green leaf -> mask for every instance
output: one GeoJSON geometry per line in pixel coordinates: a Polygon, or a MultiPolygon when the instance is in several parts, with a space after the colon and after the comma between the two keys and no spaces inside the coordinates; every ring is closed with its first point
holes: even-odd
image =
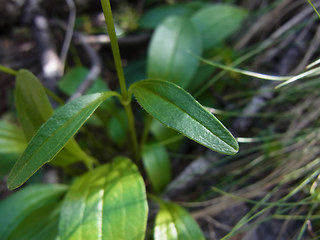
{"type": "MultiPolygon", "coordinates": [[[[75,93],[89,72],[89,69],[88,69],[84,67],[75,67],[68,71],[62,78],[58,83],[58,86],[60,90],[69,96],[70,96],[75,93]]],[[[91,87],[88,89],[86,93],[94,93],[106,91],[109,91],[109,89],[102,79],[98,77],[93,83],[91,87]]]]}
{"type": "Polygon", "coordinates": [[[145,80],[133,84],[131,88],[138,102],[146,111],[165,125],[178,131],[189,138],[215,151],[226,154],[235,154],[238,150],[238,144],[232,135],[215,116],[210,113],[205,109],[188,93],[180,87],[170,82],[159,80],[145,80]]]}
{"type": "MultiPolygon", "coordinates": [[[[4,200],[0,201],[0,233],[1,239],[19,239],[17,237],[25,224],[30,224],[34,221],[39,223],[46,222],[43,218],[39,219],[40,218],[35,219],[35,214],[40,215],[39,211],[42,211],[42,209],[46,209],[42,216],[48,215],[47,216],[51,215],[50,208],[53,209],[53,205],[57,203],[67,190],[67,186],[55,184],[56,185],[36,185],[28,186],[19,191],[15,193],[11,196],[4,200]]],[[[32,239],[27,236],[20,235],[21,239],[32,239]]],[[[37,229],[33,229],[35,233],[35,231],[41,232],[41,224],[37,229]]],[[[36,228],[35,224],[32,226],[36,228]]],[[[24,232],[28,232],[27,230],[24,232]]]]}
{"type": "Polygon", "coordinates": [[[12,154],[1,154],[0,157],[0,177],[1,179],[8,175],[8,174],[13,166],[16,160],[19,158],[20,154],[14,153],[12,154]]]}
{"type": "Polygon", "coordinates": [[[176,140],[170,143],[171,144],[166,144],[166,147],[170,150],[178,150],[182,143],[182,139],[183,139],[179,133],[172,129],[167,127],[157,120],[155,119],[153,119],[150,126],[150,131],[154,137],[159,141],[157,142],[165,142],[171,139],[175,139],[176,140]]]}
{"type": "Polygon", "coordinates": [[[208,5],[206,3],[194,1],[186,4],[182,4],[164,5],[155,7],[150,10],[143,15],[140,20],[140,27],[148,29],[153,29],[157,27],[162,21],[168,17],[173,16],[187,16],[191,14],[201,8],[208,5]]]}
{"type": "MultiPolygon", "coordinates": [[[[49,119],[53,115],[54,111],[47,97],[44,89],[40,82],[32,73],[27,70],[21,69],[17,74],[16,80],[15,95],[16,106],[17,110],[18,116],[19,121],[23,129],[25,136],[29,142],[33,136],[43,123],[49,119]]],[[[89,168],[92,165],[94,160],[83,151],[79,146],[74,139],[71,139],[64,149],[56,156],[52,163],[59,166],[65,166],[78,161],[83,160],[89,168]]]]}
{"type": "Polygon", "coordinates": [[[16,77],[15,96],[15,101],[17,110],[18,118],[27,139],[29,141],[42,124],[53,115],[54,111],[47,97],[44,89],[40,82],[32,73],[27,70],[21,69],[18,73],[16,77]]]}
{"type": "Polygon", "coordinates": [[[129,86],[135,82],[146,78],[146,58],[141,58],[143,59],[140,59],[128,62],[129,63],[125,66],[123,70],[124,72],[126,83],[129,86]]]}
{"type": "Polygon", "coordinates": [[[193,240],[197,239],[198,240],[205,239],[201,230],[197,223],[190,215],[186,210],[179,206],[173,203],[166,202],[159,200],[156,201],[160,204],[160,208],[155,221],[154,240],[177,240],[181,239],[186,240],[193,240]]]}
{"type": "Polygon", "coordinates": [[[215,46],[230,36],[242,26],[242,21],[246,18],[247,14],[245,10],[232,5],[226,4],[216,4],[209,7],[204,8],[196,13],[191,19],[201,34],[203,41],[203,45],[204,51],[215,46]]]}
{"type": "Polygon", "coordinates": [[[127,118],[125,113],[124,110],[119,110],[116,116],[112,117],[108,123],[107,127],[108,129],[108,134],[110,138],[111,139],[117,144],[120,146],[122,146],[127,138],[128,124],[127,118]]]}
{"type": "Polygon", "coordinates": [[[27,145],[27,142],[21,129],[17,126],[7,121],[1,120],[0,121],[0,154],[10,154],[17,153],[19,154],[23,152],[27,145]]]}
{"type": "Polygon", "coordinates": [[[210,78],[211,75],[212,77],[214,70],[215,72],[215,68],[209,65],[203,65],[199,67],[195,75],[187,89],[188,92],[192,93],[194,92],[207,83],[210,78]]]}
{"type": "Polygon", "coordinates": [[[156,193],[160,193],[166,186],[170,181],[171,179],[171,169],[169,156],[166,150],[163,146],[159,145],[150,145],[148,146],[144,146],[143,149],[142,156],[143,164],[145,168],[147,175],[151,182],[153,188],[156,193]]]}
{"type": "Polygon", "coordinates": [[[114,92],[106,92],[104,93],[99,93],[87,95],[80,97],[58,109],[55,114],[42,125],[31,140],[25,151],[12,169],[8,178],[8,187],[12,189],[16,188],[23,184],[27,179],[43,165],[51,160],[67,143],[74,135],[96,109],[103,101],[110,97],[118,94],[114,92]]]}
{"type": "Polygon", "coordinates": [[[58,233],[59,219],[61,207],[61,203],[57,202],[59,203],[54,203],[46,205],[40,208],[33,212],[21,222],[8,238],[8,240],[26,240],[24,239],[41,240],[45,239],[48,240],[56,240],[58,233]]]}
{"type": "Polygon", "coordinates": [[[201,55],[202,51],[202,47],[200,35],[192,22],[187,19],[179,17],[170,17],[165,20],[156,30],[153,35],[148,51],[147,74],[149,78],[161,79],[171,81],[184,88],[188,86],[198,67],[199,60],[190,54],[201,55]]]}
{"type": "Polygon", "coordinates": [[[59,237],[64,240],[83,239],[89,240],[108,239],[144,239],[144,234],[146,229],[148,210],[144,182],[137,168],[129,159],[122,157],[116,157],[112,163],[104,165],[86,174],[74,182],[64,200],[61,213],[59,229],[59,237]]]}

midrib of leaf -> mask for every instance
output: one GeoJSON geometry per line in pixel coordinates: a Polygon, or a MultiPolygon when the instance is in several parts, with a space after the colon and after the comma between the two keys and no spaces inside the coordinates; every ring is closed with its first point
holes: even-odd
{"type": "MultiPolygon", "coordinates": [[[[222,139],[214,133],[209,129],[203,125],[200,121],[188,113],[180,107],[181,106],[176,105],[168,99],[167,99],[155,92],[149,89],[144,88],[145,90],[150,92],[167,102],[171,105],[172,105],[178,109],[179,109],[201,125],[216,137],[226,144],[227,145],[233,149],[236,150],[236,149],[231,146],[231,145],[227,143],[222,139]]],[[[153,106],[149,105],[151,108],[156,109],[153,106]]],[[[212,114],[208,112],[208,113],[212,115],[212,114]]],[[[198,105],[197,101],[196,104],[198,105]]],[[[201,107],[201,106],[202,105],[198,106],[201,107]]],[[[204,110],[206,111],[205,108],[204,110]]],[[[221,127],[223,127],[222,125],[221,127]]]]}
{"type": "MultiPolygon", "coordinates": [[[[24,168],[25,170],[26,165],[30,162],[34,155],[36,155],[51,138],[49,137],[47,137],[31,155],[23,164],[20,171],[16,171],[18,172],[12,177],[12,181],[16,179],[19,174],[19,172],[23,171],[24,168]]],[[[93,107],[84,110],[82,110],[75,116],[66,121],[65,124],[64,124],[59,127],[52,133],[50,134],[53,134],[59,131],[64,128],[66,124],[73,120],[80,115],[84,114],[82,113],[90,112],[92,108],[93,107]]],[[[53,155],[51,159],[59,153],[63,147],[62,145],[62,148],[53,155]]],[[[97,100],[96,100],[92,105],[97,104],[95,103],[99,101],[97,100]]],[[[36,171],[43,165],[41,165],[34,171],[36,171]]],[[[53,147],[50,152],[55,150],[53,147]]],[[[84,117],[80,118],[81,122],[84,117]]],[[[38,130],[42,129],[42,127],[38,130]]],[[[28,149],[24,150],[27,151],[28,149]]],[[[77,123],[79,122],[78,120],[77,123]]],[[[70,132],[72,131],[67,131],[70,132]]]]}

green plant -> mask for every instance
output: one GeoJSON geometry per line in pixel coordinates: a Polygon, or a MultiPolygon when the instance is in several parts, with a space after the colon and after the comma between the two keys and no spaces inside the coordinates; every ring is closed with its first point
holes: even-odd
{"type": "MultiPolygon", "coordinates": [[[[60,167],[67,171],[72,171],[70,165],[79,162],[83,162],[88,171],[69,184],[39,185],[27,186],[0,204],[0,235],[5,239],[70,239],[143,239],[146,231],[148,211],[148,206],[145,185],[139,169],[142,165],[141,160],[152,185],[154,194],[160,193],[170,181],[170,160],[164,147],[160,144],[148,143],[146,139],[153,118],[146,117],[145,129],[140,140],[137,134],[132,105],[132,94],[146,112],[166,126],[210,149],[225,154],[234,155],[238,150],[238,143],[227,129],[183,88],[187,89],[198,68],[199,60],[191,54],[201,55],[203,50],[202,45],[207,49],[211,47],[202,33],[207,27],[202,20],[210,9],[196,14],[192,20],[178,16],[172,16],[165,19],[156,30],[150,47],[148,59],[148,79],[136,82],[127,89],[113,22],[109,0],[101,0],[110,39],[121,92],[103,91],[82,96],[60,107],[55,112],[49,102],[46,91],[35,76],[27,70],[15,71],[1,67],[3,71],[16,76],[15,100],[19,119],[25,138],[21,138],[18,128],[13,126],[2,133],[6,137],[12,139],[19,153],[29,143],[11,170],[7,181],[9,189],[13,190],[25,183],[34,173],[47,163],[60,167]],[[123,107],[132,145],[131,157],[134,161],[120,154],[107,163],[102,163],[90,155],[80,147],[73,137],[101,104],[101,111],[117,112],[114,117],[123,118],[115,102],[110,101],[110,97],[116,97],[123,107]],[[165,51],[157,51],[165,40],[165,51]]],[[[164,201],[150,194],[150,198],[159,204],[160,209],[156,217],[154,239],[204,239],[203,234],[188,212],[176,204],[164,201]]],[[[216,44],[231,33],[227,33],[212,44],[216,44]]],[[[241,17],[245,15],[242,11],[235,10],[241,17]]],[[[225,7],[230,11],[234,8],[225,7]]]]}

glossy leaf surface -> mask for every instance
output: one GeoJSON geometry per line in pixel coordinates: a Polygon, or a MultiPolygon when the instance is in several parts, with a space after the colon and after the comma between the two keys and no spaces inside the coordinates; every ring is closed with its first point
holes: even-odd
{"type": "Polygon", "coordinates": [[[198,240],[205,239],[201,230],[197,223],[190,215],[186,210],[179,206],[173,203],[158,201],[160,208],[158,213],[156,217],[154,235],[154,240],[177,240],[181,239],[186,240],[192,240],[196,239],[198,240]]]}
{"type": "Polygon", "coordinates": [[[187,87],[197,70],[199,62],[199,60],[190,54],[190,52],[197,55],[201,55],[202,51],[202,45],[200,35],[199,33],[191,21],[187,19],[179,17],[169,17],[160,25],[159,25],[153,35],[148,51],[147,74],[149,78],[161,79],[173,82],[184,88],[187,87]]]}
{"type": "MultiPolygon", "coordinates": [[[[0,233],[1,239],[36,239],[38,238],[33,238],[41,232],[46,230],[44,228],[49,227],[52,219],[50,217],[57,218],[59,213],[54,210],[59,200],[65,193],[68,187],[64,185],[55,185],[34,185],[26,187],[4,200],[0,201],[0,233]],[[42,224],[43,228],[39,228],[42,224]],[[27,224],[29,228],[25,228],[27,224]]],[[[45,239],[52,239],[54,238],[49,238],[50,233],[45,239]]],[[[55,236],[58,232],[53,232],[55,236]]]]}
{"type": "Polygon", "coordinates": [[[17,188],[22,184],[36,171],[44,164],[50,161],[67,143],[102,102],[111,96],[115,95],[114,91],[113,92],[99,93],[87,95],[80,97],[58,109],[55,114],[44,123],[37,132],[20,158],[13,167],[8,178],[8,187],[11,189],[17,188]]]}
{"type": "MultiPolygon", "coordinates": [[[[20,70],[17,75],[16,79],[15,96],[16,105],[19,121],[21,125],[25,135],[29,142],[33,136],[43,123],[49,119],[53,115],[54,111],[47,97],[44,89],[40,82],[32,73],[27,70],[20,70]]],[[[64,166],[76,162],[80,160],[84,160],[87,165],[92,165],[92,160],[79,146],[74,139],[71,139],[64,149],[58,154],[52,163],[59,166],[64,166]]]]}
{"type": "Polygon", "coordinates": [[[227,4],[216,4],[198,11],[191,19],[191,20],[195,25],[200,32],[202,36],[203,41],[203,45],[204,51],[215,46],[220,43],[231,35],[237,30],[238,30],[246,16],[247,16],[247,12],[244,10],[235,6],[227,4]]]}
{"type": "Polygon", "coordinates": [[[167,126],[176,130],[191,139],[215,151],[226,154],[235,154],[238,150],[238,143],[231,134],[221,123],[217,118],[205,109],[188,93],[180,87],[170,82],[159,80],[145,80],[133,84],[131,88],[139,104],[151,115],[167,126]]]}
{"type": "Polygon", "coordinates": [[[118,157],[111,163],[99,167],[76,180],[71,187],[63,203],[60,220],[59,231],[59,238],[65,240],[73,240],[84,239],[89,240],[112,239],[144,239],[144,233],[146,229],[148,210],[144,182],[137,168],[129,159],[122,157],[118,157]]]}
{"type": "Polygon", "coordinates": [[[144,146],[142,154],[143,165],[144,165],[147,175],[151,182],[153,188],[156,193],[160,193],[166,186],[170,181],[171,179],[171,166],[169,156],[166,150],[163,146],[159,145],[152,145],[148,146],[144,146]]]}

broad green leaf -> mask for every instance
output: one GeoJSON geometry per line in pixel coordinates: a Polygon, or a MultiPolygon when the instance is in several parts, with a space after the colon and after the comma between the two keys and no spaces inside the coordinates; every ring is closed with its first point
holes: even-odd
{"type": "Polygon", "coordinates": [[[2,178],[9,173],[10,170],[13,166],[15,162],[19,157],[26,147],[27,146],[27,142],[25,138],[24,134],[21,128],[9,122],[4,120],[0,120],[0,178],[2,178]]]}
{"type": "Polygon", "coordinates": [[[143,80],[132,85],[131,88],[139,104],[151,115],[165,125],[178,131],[187,137],[215,151],[226,154],[235,154],[238,150],[238,144],[232,135],[215,116],[210,113],[188,93],[180,87],[168,81],[156,80],[143,80]]]}
{"type": "MultiPolygon", "coordinates": [[[[68,71],[58,83],[58,86],[61,91],[70,96],[75,93],[89,72],[89,69],[88,69],[84,67],[75,67],[68,71]]],[[[98,77],[93,83],[91,87],[88,89],[86,93],[94,93],[106,91],[109,91],[109,89],[102,79],[98,77]]]]}
{"type": "Polygon", "coordinates": [[[191,20],[195,25],[201,34],[202,35],[203,45],[204,51],[215,46],[220,43],[231,35],[241,27],[243,21],[246,17],[247,13],[245,10],[235,6],[227,4],[215,4],[210,7],[204,8],[195,13],[191,20]]]}
{"type": "Polygon", "coordinates": [[[153,119],[150,126],[150,131],[154,137],[159,141],[157,142],[163,142],[167,143],[168,140],[170,143],[165,145],[170,150],[177,150],[181,145],[183,137],[181,137],[181,135],[179,133],[172,129],[167,127],[157,120],[155,119],[153,119]],[[173,139],[175,140],[171,142],[169,141],[173,140],[173,139]]]}
{"type": "Polygon", "coordinates": [[[159,145],[150,145],[148,146],[144,146],[143,149],[142,156],[143,164],[145,168],[147,175],[151,182],[153,188],[156,193],[160,193],[166,186],[170,181],[171,179],[171,169],[169,156],[166,150],[163,146],[159,145]]]}
{"type": "Polygon", "coordinates": [[[19,154],[23,152],[27,145],[27,142],[21,129],[17,126],[7,121],[1,120],[0,121],[0,154],[10,154],[17,153],[19,154]]]}
{"type": "Polygon", "coordinates": [[[108,123],[107,128],[108,126],[108,136],[117,144],[121,146],[122,145],[123,145],[127,137],[128,126],[127,122],[128,123],[126,115],[124,111],[125,110],[119,110],[117,113],[117,115],[112,117],[108,123]]]}
{"type": "Polygon", "coordinates": [[[190,215],[186,210],[179,206],[173,203],[166,202],[158,200],[160,207],[159,211],[157,214],[155,222],[154,239],[157,240],[177,240],[181,239],[186,240],[193,240],[197,239],[198,240],[205,239],[201,230],[197,223],[190,215]]]}
{"type": "Polygon", "coordinates": [[[206,84],[215,70],[215,68],[209,65],[203,65],[199,67],[195,75],[187,89],[190,93],[196,92],[199,88],[206,84]]]}
{"type": "Polygon", "coordinates": [[[84,239],[89,240],[112,239],[144,239],[144,234],[146,229],[148,210],[144,182],[137,168],[129,159],[122,157],[117,157],[110,163],[97,168],[76,180],[71,187],[64,200],[61,213],[59,228],[59,236],[61,240],[73,240],[84,239]]]}
{"type": "Polygon", "coordinates": [[[54,115],[45,122],[39,129],[31,140],[25,151],[20,158],[15,164],[8,178],[8,187],[12,189],[16,188],[23,184],[27,179],[43,165],[51,160],[63,148],[101,103],[108,98],[118,94],[114,92],[106,92],[104,93],[99,93],[82,96],[68,103],[57,110],[54,115]]]}
{"type": "MultiPolygon", "coordinates": [[[[17,75],[16,79],[15,96],[16,105],[19,121],[21,125],[25,135],[29,142],[33,136],[43,123],[49,119],[53,115],[54,111],[47,97],[44,89],[39,80],[30,72],[26,70],[20,70],[17,75]]],[[[92,165],[94,160],[83,151],[79,146],[74,139],[71,139],[64,149],[57,155],[53,162],[54,165],[63,166],[82,160],[86,163],[89,168],[92,165]]]]}
{"type": "MultiPolygon", "coordinates": [[[[67,190],[67,186],[55,184],[56,185],[36,185],[28,186],[19,191],[15,193],[11,196],[4,200],[0,201],[0,233],[1,239],[18,239],[13,237],[16,233],[20,231],[22,225],[27,224],[31,221],[35,221],[35,219],[30,219],[30,216],[35,216],[34,214],[44,208],[48,206],[52,209],[53,204],[57,203],[67,190]]],[[[45,214],[49,215],[51,214],[48,208],[45,214]]],[[[27,237],[26,237],[20,239],[32,239],[27,237]]],[[[42,228],[38,228],[39,233],[42,228]]],[[[41,222],[41,219],[38,220],[41,222]]]]}
{"type": "Polygon", "coordinates": [[[202,51],[202,44],[200,35],[193,23],[187,19],[179,17],[169,17],[160,25],[159,25],[153,35],[148,51],[147,74],[149,78],[168,80],[184,88],[188,86],[198,67],[199,60],[191,54],[201,55],[202,51]]]}
{"type": "MultiPolygon", "coordinates": [[[[58,83],[59,89],[64,93],[69,96],[71,96],[77,91],[79,87],[82,83],[90,70],[84,67],[76,67],[69,70],[62,78],[58,83]]],[[[99,110],[95,113],[96,116],[93,115],[87,122],[93,125],[105,126],[105,123],[109,121],[109,115],[113,115],[117,114],[117,108],[116,104],[111,100],[113,99],[109,99],[102,103],[99,110]]],[[[92,85],[85,93],[86,94],[105,92],[110,90],[107,84],[103,80],[102,78],[98,77],[94,81],[92,85]]]]}
{"type": "Polygon", "coordinates": [[[157,27],[162,21],[168,17],[173,16],[187,16],[191,14],[201,8],[208,5],[206,3],[194,1],[193,2],[185,4],[161,5],[163,6],[154,7],[143,15],[140,20],[140,27],[148,29],[153,29],[157,27]]]}
{"type": "Polygon", "coordinates": [[[56,240],[58,233],[59,219],[61,207],[61,202],[56,203],[48,204],[36,210],[30,214],[25,218],[23,222],[21,222],[7,239],[10,240],[23,240],[27,239],[34,240],[56,240]]]}
{"type": "Polygon", "coordinates": [[[27,70],[20,70],[16,76],[15,97],[15,101],[17,110],[18,118],[26,137],[28,141],[32,138],[34,134],[45,121],[53,115],[54,111],[46,95],[45,91],[43,87],[39,81],[32,73],[27,70]]]}

